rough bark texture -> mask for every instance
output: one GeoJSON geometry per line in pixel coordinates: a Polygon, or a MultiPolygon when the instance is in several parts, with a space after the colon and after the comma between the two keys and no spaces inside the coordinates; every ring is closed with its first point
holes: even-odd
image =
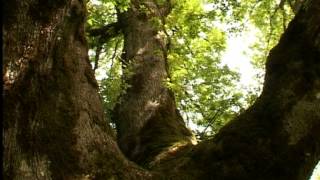
{"type": "MultiPolygon", "coordinates": [[[[189,141],[190,135],[175,107],[173,96],[161,82],[168,77],[166,69],[166,48],[163,37],[152,24],[150,13],[159,11],[138,11],[140,2],[133,0],[131,8],[123,17],[125,39],[124,58],[133,75],[125,77],[130,86],[117,109],[116,117],[119,134],[118,144],[128,157],[142,164],[147,163],[155,172],[150,172],[139,167],[126,159],[121,153],[114,139],[112,131],[104,119],[101,102],[97,92],[97,85],[88,61],[87,50],[83,27],[85,13],[84,2],[79,0],[26,0],[22,1],[13,0],[4,2],[5,18],[3,29],[4,51],[3,73],[4,89],[4,120],[3,124],[4,172],[4,179],[134,179],[276,179],[304,180],[309,177],[320,156],[320,0],[308,0],[290,24],[277,46],[272,50],[268,59],[264,91],[253,106],[223,128],[217,136],[196,146],[169,149],[165,157],[155,164],[149,164],[157,160],[157,154],[172,143],[179,141],[189,141]]],[[[154,7],[155,3],[144,1],[146,7],[154,7]]]]}
{"type": "Polygon", "coordinates": [[[122,24],[124,36],[124,55],[122,56],[126,72],[124,77],[129,87],[121,98],[119,103],[115,109],[115,113],[114,120],[117,124],[118,142],[121,149],[129,159],[144,165],[155,160],[156,156],[162,151],[176,143],[189,143],[192,136],[191,132],[187,129],[181,116],[177,110],[172,92],[164,85],[168,77],[167,56],[167,44],[163,21],[166,16],[170,11],[170,2],[164,2],[159,4],[160,1],[155,1],[149,0],[147,1],[131,1],[131,5],[128,11],[121,15],[120,22],[122,24]]]}
{"type": "Polygon", "coordinates": [[[95,178],[140,179],[150,177],[149,173],[142,170],[126,160],[118,148],[114,140],[113,133],[104,118],[101,101],[98,95],[97,83],[88,60],[86,41],[84,36],[85,6],[84,1],[72,0],[49,1],[45,0],[30,0],[18,1],[5,1],[4,7],[5,13],[3,30],[4,50],[4,64],[3,68],[4,90],[4,133],[3,137],[4,155],[3,165],[4,169],[4,179],[59,179],[88,179],[95,178]]]}
{"type": "MultiPolygon", "coordinates": [[[[173,169],[171,177],[175,177],[179,174],[189,173],[188,178],[201,179],[263,179],[267,180],[274,179],[306,180],[310,177],[314,167],[320,158],[320,12],[320,0],[310,0],[303,7],[291,23],[277,46],[272,49],[267,61],[265,82],[262,94],[252,107],[224,127],[212,140],[204,142],[195,147],[180,152],[181,158],[168,159],[167,167],[173,164],[180,164],[179,168],[173,169]]],[[[165,162],[160,168],[166,167],[165,162]]]]}

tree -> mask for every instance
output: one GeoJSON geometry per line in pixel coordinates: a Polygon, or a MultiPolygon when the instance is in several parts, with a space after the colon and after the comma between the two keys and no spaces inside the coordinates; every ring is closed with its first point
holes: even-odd
{"type": "Polygon", "coordinates": [[[120,179],[135,179],[135,177],[142,177],[148,174],[126,160],[120,152],[114,139],[114,134],[109,126],[104,120],[104,116],[95,78],[88,59],[86,40],[84,35],[85,9],[84,1],[41,1],[32,0],[28,1],[6,1],[4,5],[5,12],[4,23],[4,59],[3,64],[4,92],[4,134],[3,138],[4,156],[4,179],[80,179],[89,178],[92,174],[96,178],[107,177],[117,173],[120,179]]]}
{"type": "Polygon", "coordinates": [[[166,87],[164,82],[169,76],[167,60],[168,43],[164,26],[164,18],[170,11],[171,6],[170,2],[165,1],[161,3],[150,1],[132,1],[129,10],[120,15],[120,23],[122,23],[124,38],[123,63],[128,72],[123,76],[129,87],[126,92],[121,98],[120,103],[115,107],[114,120],[117,125],[118,143],[123,152],[131,159],[139,163],[148,163],[154,159],[163,149],[168,147],[175,143],[183,141],[188,142],[192,134],[185,126],[182,118],[176,108],[173,93],[166,87]]]}
{"type": "Polygon", "coordinates": [[[319,92],[320,86],[320,34],[320,4],[318,0],[306,1],[281,38],[277,46],[272,49],[267,60],[265,81],[263,91],[253,106],[223,127],[214,137],[195,146],[189,143],[191,134],[184,125],[181,117],[176,109],[173,96],[169,89],[162,84],[162,79],[168,77],[166,61],[167,46],[165,32],[161,33],[162,18],[170,12],[170,3],[159,1],[131,1],[128,11],[120,13],[120,21],[125,40],[124,44],[123,66],[129,72],[123,77],[129,86],[116,109],[114,117],[117,124],[119,146],[125,155],[120,151],[115,140],[114,133],[104,118],[101,101],[98,94],[98,87],[88,60],[86,40],[84,34],[85,2],[80,0],[64,1],[41,1],[30,0],[5,2],[4,32],[3,36],[4,44],[3,78],[4,82],[4,167],[5,179],[154,179],[307,179],[320,157],[320,96],[319,92]],[[174,144],[181,141],[188,142],[182,146],[174,144]],[[159,21],[160,26],[154,26],[153,21],[159,21]]]}
{"type": "MultiPolygon", "coordinates": [[[[177,108],[180,112],[186,122],[187,126],[193,123],[203,127],[204,131],[197,131],[193,130],[197,138],[211,136],[225,123],[240,110],[239,106],[246,96],[242,96],[240,92],[236,90],[238,75],[226,66],[221,66],[221,53],[225,49],[226,34],[211,22],[217,17],[211,15],[211,11],[207,11],[202,7],[203,3],[197,0],[188,1],[183,0],[178,2],[173,3],[171,11],[168,16],[161,18],[161,19],[154,17],[152,21],[153,29],[161,29],[165,34],[165,38],[168,46],[167,61],[170,76],[165,80],[165,84],[174,94],[177,108]],[[209,85],[214,83],[214,86],[209,85]]],[[[89,44],[89,57],[94,67],[107,117],[110,118],[115,105],[118,103],[118,96],[126,91],[127,84],[121,76],[122,72],[130,73],[129,68],[125,68],[121,69],[121,51],[123,44],[123,38],[117,18],[121,14],[115,12],[123,10],[123,7],[112,1],[91,1],[87,3],[88,11],[87,29],[89,44]],[[99,64],[98,69],[96,65],[99,64]]]]}

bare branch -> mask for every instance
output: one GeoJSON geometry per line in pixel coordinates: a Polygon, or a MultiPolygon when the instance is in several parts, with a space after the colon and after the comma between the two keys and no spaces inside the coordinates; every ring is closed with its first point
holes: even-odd
{"type": "Polygon", "coordinates": [[[215,122],[221,114],[222,110],[222,108],[219,108],[215,113],[213,117],[209,119],[208,118],[208,123],[204,130],[200,133],[203,135],[205,135],[206,132],[209,127],[210,126],[214,124],[212,123],[216,123],[215,122]]]}
{"type": "Polygon", "coordinates": [[[95,71],[98,67],[99,56],[100,56],[102,49],[102,44],[98,44],[97,49],[96,47],[95,60],[94,58],[95,62],[93,70],[95,71]]]}

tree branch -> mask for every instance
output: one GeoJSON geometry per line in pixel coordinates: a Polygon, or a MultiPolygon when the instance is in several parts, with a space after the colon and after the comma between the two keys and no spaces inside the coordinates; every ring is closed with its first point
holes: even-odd
{"type": "Polygon", "coordinates": [[[201,135],[204,136],[206,132],[209,127],[210,126],[214,124],[212,123],[216,123],[214,122],[218,119],[218,115],[221,115],[221,112],[222,108],[219,108],[215,113],[213,117],[209,119],[208,118],[208,123],[204,130],[201,132],[201,135]]]}
{"type": "Polygon", "coordinates": [[[111,77],[112,75],[112,70],[114,63],[115,58],[117,57],[117,53],[118,47],[121,41],[122,40],[118,40],[115,45],[113,54],[112,55],[111,59],[111,63],[109,71],[109,73],[108,77],[111,77]]]}
{"type": "Polygon", "coordinates": [[[97,28],[87,29],[87,34],[88,32],[89,36],[98,37],[100,37],[101,40],[104,40],[104,42],[108,41],[108,40],[117,36],[121,33],[121,27],[120,23],[116,22],[97,28]]]}
{"type": "Polygon", "coordinates": [[[99,57],[101,53],[102,49],[103,44],[102,46],[102,44],[98,44],[97,48],[96,49],[95,57],[94,61],[95,59],[94,70],[93,68],[94,72],[98,67],[99,57]]]}

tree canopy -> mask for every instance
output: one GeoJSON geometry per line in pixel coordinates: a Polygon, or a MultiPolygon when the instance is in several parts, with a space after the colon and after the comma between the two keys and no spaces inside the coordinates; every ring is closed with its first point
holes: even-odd
{"type": "MultiPolygon", "coordinates": [[[[164,83],[174,92],[178,108],[189,126],[194,124],[199,127],[194,130],[198,138],[203,139],[213,135],[228,121],[250,106],[260,94],[264,76],[264,65],[269,51],[274,46],[294,15],[295,10],[292,4],[297,2],[283,0],[279,2],[274,0],[260,1],[238,1],[234,0],[230,1],[221,0],[213,1],[201,1],[195,0],[189,1],[177,0],[172,2],[172,10],[168,17],[161,19],[154,19],[154,26],[159,26],[163,34],[167,39],[169,46],[168,57],[170,76],[164,83]],[[246,54],[250,54],[251,62],[257,70],[255,86],[245,87],[239,87],[240,74],[221,62],[227,44],[226,40],[231,36],[240,36],[251,28],[257,30],[258,41],[254,42],[246,54]]],[[[104,100],[105,110],[109,118],[120,94],[125,92],[127,86],[120,76],[124,73],[121,67],[121,55],[123,43],[123,38],[119,29],[114,29],[120,12],[126,11],[129,5],[129,1],[104,1],[94,0],[87,3],[88,9],[87,30],[90,47],[89,54],[100,85],[100,92],[104,100]],[[91,33],[100,29],[109,30],[102,34],[91,33]]]]}

